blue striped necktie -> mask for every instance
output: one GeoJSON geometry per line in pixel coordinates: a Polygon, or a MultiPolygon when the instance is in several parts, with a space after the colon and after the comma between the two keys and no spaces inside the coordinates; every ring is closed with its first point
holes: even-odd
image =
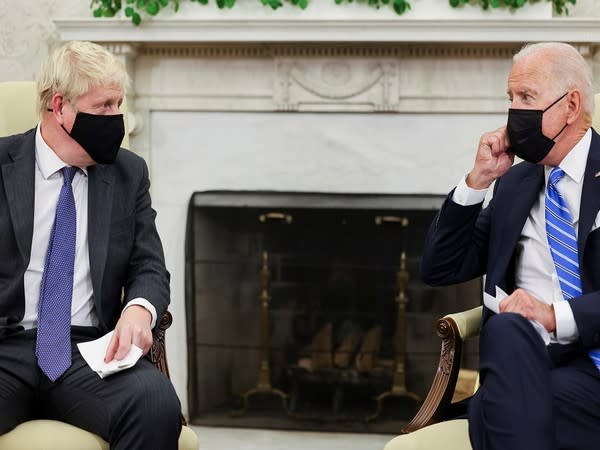
{"type": "MultiPolygon", "coordinates": [[[[564,299],[569,300],[575,297],[582,295],[582,291],[579,264],[577,238],[573,220],[566,203],[559,191],[557,185],[566,172],[556,166],[550,173],[545,196],[545,206],[546,228],[548,243],[564,299]]],[[[600,371],[600,349],[595,349],[587,352],[596,366],[600,371]]]]}
{"type": "Polygon", "coordinates": [[[55,381],[71,366],[71,310],[76,237],[76,208],[71,183],[78,168],[66,166],[63,170],[63,183],[57,204],[54,224],[51,232],[40,289],[36,351],[39,366],[49,379],[55,381]]]}

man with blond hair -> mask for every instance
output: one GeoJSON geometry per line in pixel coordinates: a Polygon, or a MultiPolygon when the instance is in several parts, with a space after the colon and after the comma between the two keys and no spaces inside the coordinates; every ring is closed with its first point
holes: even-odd
{"type": "Polygon", "coordinates": [[[563,43],[542,43],[525,46],[515,57],[508,79],[507,93],[511,103],[506,126],[481,135],[473,168],[450,194],[431,226],[426,242],[422,264],[422,278],[431,285],[447,285],[486,275],[485,285],[486,303],[480,337],[480,388],[468,405],[469,431],[473,449],[509,450],[597,449],[600,438],[600,207],[600,136],[590,127],[594,101],[590,68],[574,47],[563,43]],[[488,188],[494,183],[493,198],[484,209],[483,204],[488,188]],[[513,165],[515,155],[525,161],[513,165]],[[496,311],[494,305],[493,298],[500,301],[496,311]]]}
{"type": "Polygon", "coordinates": [[[53,52],[41,69],[38,80],[40,122],[37,127],[23,134],[0,138],[0,340],[0,434],[6,433],[24,421],[36,418],[48,418],[66,422],[101,436],[116,450],[148,449],[175,450],[181,426],[179,400],[170,382],[147,359],[140,359],[133,367],[102,379],[84,362],[76,344],[94,339],[114,330],[104,361],[122,360],[134,345],[147,354],[152,344],[152,328],[167,308],[169,301],[169,278],[150,200],[148,170],[144,160],[120,146],[124,133],[123,115],[118,112],[129,80],[126,71],[117,58],[101,46],[85,42],[69,42],[53,52]]]}

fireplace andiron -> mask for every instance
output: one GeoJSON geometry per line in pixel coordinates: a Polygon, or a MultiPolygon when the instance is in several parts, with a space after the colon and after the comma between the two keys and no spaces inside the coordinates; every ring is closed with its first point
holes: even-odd
{"type": "Polygon", "coordinates": [[[271,273],[269,269],[269,255],[267,251],[264,251],[262,257],[262,266],[259,277],[260,281],[261,289],[259,297],[261,304],[261,322],[260,361],[256,386],[242,395],[242,409],[232,411],[232,416],[241,416],[245,414],[248,408],[248,398],[256,394],[270,394],[280,397],[283,409],[287,415],[288,411],[287,402],[288,395],[282,391],[272,387],[270,379],[270,358],[269,343],[270,339],[269,326],[269,310],[271,297],[270,290],[271,273]]]}
{"type": "MultiPolygon", "coordinates": [[[[399,397],[411,399],[417,403],[421,402],[419,396],[413,392],[407,390],[406,385],[405,359],[406,351],[406,307],[407,301],[406,290],[408,285],[409,273],[406,267],[406,252],[404,249],[401,254],[400,268],[396,275],[396,281],[398,292],[396,299],[397,305],[397,313],[396,328],[394,340],[396,351],[391,389],[375,397],[377,404],[377,408],[374,414],[368,416],[364,419],[369,422],[374,420],[381,415],[384,400],[389,397],[399,397]]],[[[375,220],[378,225],[384,223],[397,223],[401,225],[403,229],[408,226],[408,219],[404,217],[389,216],[379,217],[375,220]]]]}

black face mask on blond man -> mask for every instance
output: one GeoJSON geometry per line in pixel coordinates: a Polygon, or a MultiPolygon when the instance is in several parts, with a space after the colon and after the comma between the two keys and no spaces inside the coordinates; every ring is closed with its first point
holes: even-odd
{"type": "Polygon", "coordinates": [[[510,108],[509,111],[507,125],[507,130],[510,142],[510,146],[509,150],[522,159],[533,163],[537,163],[544,159],[555,144],[555,140],[564,130],[568,124],[565,124],[561,130],[551,139],[544,135],[542,131],[542,125],[543,113],[556,104],[568,94],[565,93],[551,104],[543,110],[529,109],[518,109],[510,108]]]}
{"type": "Polygon", "coordinates": [[[124,121],[123,114],[109,115],[102,115],[77,112],[75,120],[72,129],[70,133],[61,125],[64,131],[84,149],[96,163],[103,164],[112,164],[116,159],[119,148],[125,134],[124,121]]]}

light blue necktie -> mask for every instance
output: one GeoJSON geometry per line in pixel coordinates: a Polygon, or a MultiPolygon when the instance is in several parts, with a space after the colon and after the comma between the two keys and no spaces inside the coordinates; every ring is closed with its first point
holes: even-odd
{"type": "Polygon", "coordinates": [[[76,237],[76,208],[71,184],[77,169],[76,167],[66,167],[62,169],[63,175],[63,183],[57,205],[54,225],[51,232],[40,290],[36,352],[39,366],[49,379],[55,381],[71,366],[71,310],[76,237]]]}
{"type": "MultiPolygon", "coordinates": [[[[569,300],[582,294],[578,255],[578,248],[577,239],[572,217],[564,200],[557,187],[558,182],[565,174],[562,169],[556,167],[550,172],[545,197],[545,208],[547,239],[564,299],[569,300]]],[[[587,352],[596,366],[600,371],[600,349],[595,349],[587,352]]]]}

